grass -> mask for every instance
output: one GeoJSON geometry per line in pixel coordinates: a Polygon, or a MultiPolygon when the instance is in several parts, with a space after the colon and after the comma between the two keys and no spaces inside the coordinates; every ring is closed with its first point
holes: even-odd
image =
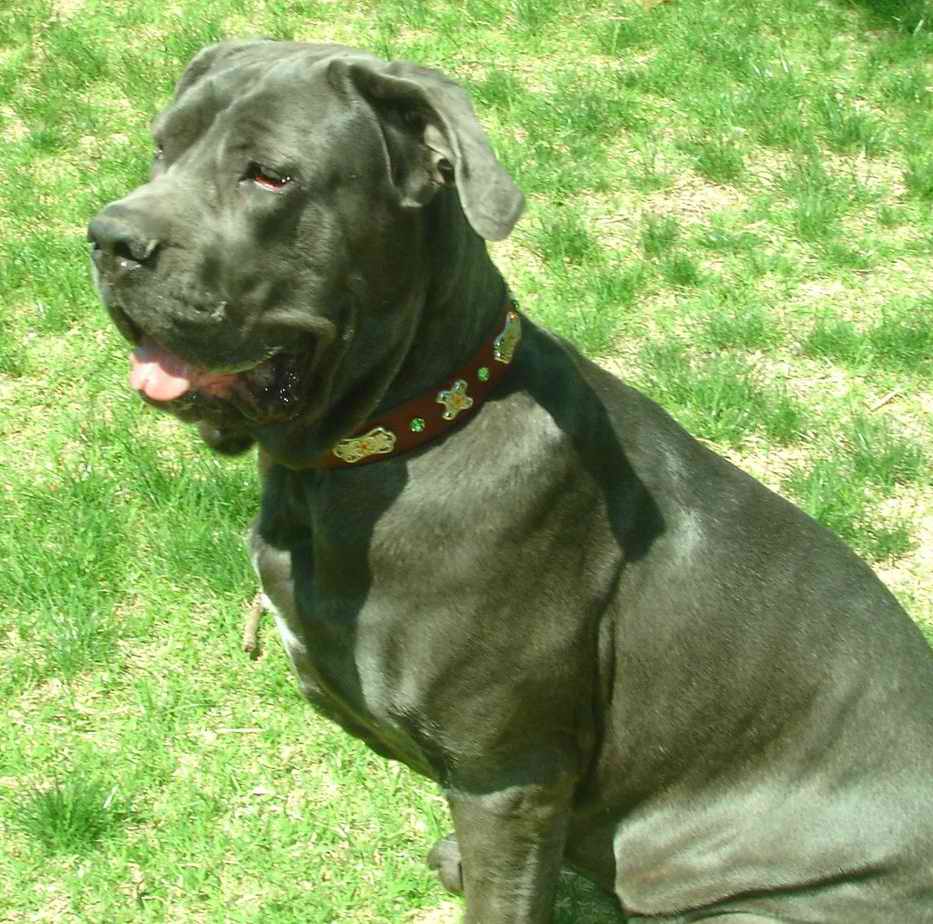
{"type": "Polygon", "coordinates": [[[669,216],[660,218],[649,215],[645,217],[641,238],[641,245],[646,256],[653,258],[664,256],[673,247],[679,235],[679,228],[677,220],[669,216]]]}
{"type": "Polygon", "coordinates": [[[705,330],[702,335],[711,348],[716,350],[735,349],[753,350],[774,347],[780,342],[781,332],[771,321],[770,317],[760,306],[753,304],[741,304],[734,306],[727,303],[710,313],[705,330]]]}
{"type": "Polygon", "coordinates": [[[909,524],[900,520],[879,523],[872,514],[870,497],[862,478],[852,478],[852,470],[848,465],[831,460],[821,460],[805,469],[793,471],[785,480],[786,489],[796,497],[801,507],[845,540],[864,556],[879,559],[905,554],[912,546],[909,524]]]}
{"type": "Polygon", "coordinates": [[[740,147],[735,140],[725,136],[715,136],[717,137],[705,138],[686,147],[695,157],[695,170],[704,177],[715,183],[734,183],[742,177],[744,170],[744,158],[740,147]]]}
{"type": "Polygon", "coordinates": [[[916,374],[927,376],[933,367],[933,307],[927,299],[890,302],[872,326],[861,331],[855,323],[830,315],[821,316],[804,340],[803,348],[808,354],[836,361],[852,368],[889,370],[907,375],[916,374]]]}
{"type": "Polygon", "coordinates": [[[847,434],[850,445],[850,453],[854,473],[859,479],[876,484],[883,489],[892,490],[898,485],[922,484],[930,470],[930,462],[917,444],[897,436],[888,427],[862,415],[852,421],[847,434]]]}
{"type": "Polygon", "coordinates": [[[762,383],[751,366],[732,355],[714,356],[701,363],[691,362],[688,350],[675,340],[671,339],[662,344],[650,344],[645,348],[644,364],[651,369],[652,379],[646,383],[647,390],[693,432],[703,433],[708,439],[725,447],[740,447],[751,433],[762,433],[779,445],[792,443],[802,436],[805,416],[803,409],[784,390],[762,383]]]}
{"type": "MultiPolygon", "coordinates": [[[[91,292],[83,231],[89,216],[144,178],[152,148],[147,128],[191,54],[220,37],[256,35],[338,41],[441,68],[466,85],[502,159],[528,196],[528,212],[511,239],[493,250],[524,309],[660,400],[699,437],[802,505],[866,556],[933,639],[933,488],[929,475],[933,451],[933,237],[933,18],[928,0],[713,0],[649,5],[629,0],[366,0],[340,7],[318,0],[183,0],[170,9],[151,0],[109,5],[90,0],[21,0],[0,10],[0,323],[0,634],[5,642],[0,665],[0,919],[72,922],[448,922],[458,913],[421,861],[429,845],[450,827],[443,800],[431,786],[375,756],[318,717],[299,698],[270,626],[263,625],[263,657],[251,662],[238,650],[243,614],[255,588],[241,538],[259,502],[252,460],[215,460],[184,429],[147,411],[126,394],[126,353],[91,292]]],[[[617,922],[612,905],[577,878],[562,883],[557,924],[617,922]]]]}
{"type": "Polygon", "coordinates": [[[816,100],[816,115],[821,123],[825,139],[830,148],[838,152],[849,153],[861,153],[867,156],[878,156],[886,150],[886,129],[884,123],[874,116],[861,112],[835,94],[829,93],[816,100]]]}
{"type": "Polygon", "coordinates": [[[41,845],[48,854],[66,854],[85,853],[93,849],[109,834],[120,830],[128,814],[117,799],[118,786],[108,785],[99,780],[76,777],[64,783],[55,780],[49,789],[31,791],[14,806],[10,824],[41,845]]]}

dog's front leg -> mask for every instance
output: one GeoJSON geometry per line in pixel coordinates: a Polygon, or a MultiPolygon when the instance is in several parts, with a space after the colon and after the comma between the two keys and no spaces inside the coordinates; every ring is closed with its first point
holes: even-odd
{"type": "Polygon", "coordinates": [[[478,793],[452,789],[447,792],[460,852],[466,909],[464,924],[549,924],[552,919],[557,884],[571,809],[573,781],[563,777],[555,782],[514,783],[495,791],[478,793]]]}

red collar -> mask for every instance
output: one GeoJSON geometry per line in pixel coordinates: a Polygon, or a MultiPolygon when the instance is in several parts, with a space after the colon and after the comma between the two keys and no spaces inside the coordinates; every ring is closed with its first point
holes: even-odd
{"type": "Polygon", "coordinates": [[[401,455],[458,427],[477,411],[494,388],[506,375],[521,339],[521,319],[510,299],[503,323],[470,360],[438,386],[367,422],[353,436],[343,439],[307,467],[315,469],[329,469],[357,467],[401,455]]]}

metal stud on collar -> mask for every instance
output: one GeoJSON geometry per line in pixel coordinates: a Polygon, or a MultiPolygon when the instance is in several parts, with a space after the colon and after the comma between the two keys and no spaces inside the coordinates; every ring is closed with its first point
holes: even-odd
{"type": "Polygon", "coordinates": [[[394,450],[396,443],[396,437],[394,433],[383,427],[377,427],[358,437],[343,439],[333,447],[332,452],[339,459],[347,463],[354,463],[373,455],[390,453],[394,450]]]}
{"type": "Polygon", "coordinates": [[[444,406],[445,410],[442,416],[445,421],[453,421],[459,413],[472,407],[474,402],[472,398],[468,396],[466,392],[468,385],[465,380],[460,379],[455,381],[450,389],[440,391],[437,396],[436,402],[444,406]]]}
{"type": "Polygon", "coordinates": [[[520,318],[515,311],[508,312],[504,329],[496,338],[494,342],[494,356],[496,361],[506,364],[510,363],[516,348],[521,338],[521,329],[520,318]]]}

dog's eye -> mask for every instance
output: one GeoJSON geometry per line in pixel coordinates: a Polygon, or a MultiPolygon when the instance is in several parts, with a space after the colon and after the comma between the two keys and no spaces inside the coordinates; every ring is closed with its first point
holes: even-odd
{"type": "Polygon", "coordinates": [[[292,182],[292,177],[286,174],[281,173],[264,165],[254,163],[249,166],[247,174],[247,178],[251,180],[257,185],[263,188],[276,191],[280,190],[292,182]]]}

